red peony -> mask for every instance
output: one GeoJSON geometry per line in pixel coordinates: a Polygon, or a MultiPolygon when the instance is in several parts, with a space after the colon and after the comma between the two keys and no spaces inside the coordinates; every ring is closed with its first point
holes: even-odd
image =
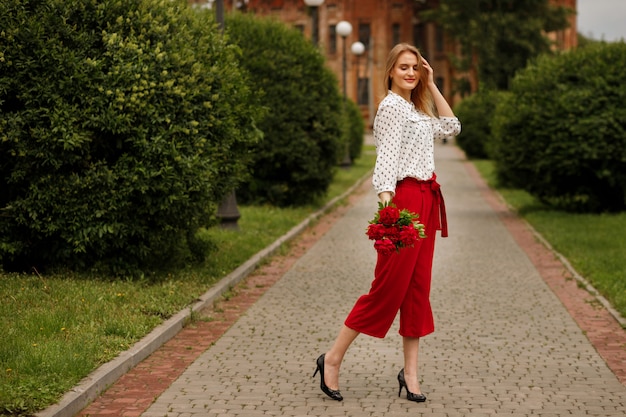
{"type": "Polygon", "coordinates": [[[374,244],[374,248],[382,255],[389,255],[393,253],[397,250],[395,245],[391,240],[387,239],[383,239],[381,240],[376,240],[374,244]]]}
{"type": "Polygon", "coordinates": [[[398,220],[400,216],[400,211],[394,206],[389,205],[382,208],[379,212],[379,220],[378,222],[386,226],[390,226],[395,224],[398,220]]]}
{"type": "Polygon", "coordinates": [[[400,232],[401,226],[391,226],[386,228],[386,230],[385,237],[391,240],[392,240],[392,242],[396,243],[399,241],[400,237],[400,232]]]}
{"type": "Polygon", "coordinates": [[[366,233],[370,240],[375,240],[374,247],[381,255],[388,255],[394,252],[398,252],[401,248],[414,246],[418,239],[426,237],[424,231],[424,225],[418,221],[418,214],[409,211],[405,209],[399,210],[395,205],[379,203],[379,208],[373,220],[370,221],[366,233]]]}
{"type": "Polygon", "coordinates": [[[374,223],[376,224],[371,224],[369,225],[366,233],[371,240],[378,240],[382,239],[385,235],[385,234],[387,227],[383,226],[385,225],[374,223]]]}
{"type": "Polygon", "coordinates": [[[418,238],[418,234],[415,227],[409,226],[403,226],[400,231],[398,238],[400,242],[401,242],[403,246],[411,246],[416,242],[418,238]]]}

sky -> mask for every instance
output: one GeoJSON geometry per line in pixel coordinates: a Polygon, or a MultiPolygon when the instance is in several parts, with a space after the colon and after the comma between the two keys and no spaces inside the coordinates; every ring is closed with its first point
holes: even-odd
{"type": "Polygon", "coordinates": [[[577,0],[578,18],[578,32],[587,37],[598,40],[613,41],[618,41],[623,38],[626,42],[626,0],[577,0]]]}

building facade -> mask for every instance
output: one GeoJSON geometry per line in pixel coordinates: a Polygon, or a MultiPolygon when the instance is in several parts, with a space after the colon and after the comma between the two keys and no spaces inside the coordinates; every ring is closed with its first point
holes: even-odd
{"type": "MultiPolygon", "coordinates": [[[[461,97],[452,87],[456,74],[448,57],[458,52],[458,46],[447,37],[434,23],[420,20],[420,11],[437,7],[440,0],[324,0],[318,7],[308,7],[303,0],[224,0],[225,9],[273,17],[293,26],[315,42],[326,57],[328,65],[336,75],[347,96],[359,105],[367,123],[371,126],[377,105],[387,93],[383,78],[387,54],[396,43],[405,42],[416,45],[435,70],[436,82],[447,100],[453,104],[461,97]],[[350,23],[352,30],[344,39],[337,25],[342,21],[350,23]],[[363,52],[357,55],[358,49],[352,46],[359,41],[364,47],[363,52]]],[[[574,14],[570,20],[570,27],[563,31],[549,34],[557,49],[568,49],[577,46],[576,18],[574,14]]],[[[553,4],[566,6],[576,11],[576,0],[550,0],[553,4]]],[[[476,74],[468,74],[471,90],[475,91],[478,85],[476,74]]],[[[207,0],[190,0],[194,3],[207,3],[207,0]]],[[[339,27],[345,29],[345,23],[339,27]]],[[[208,4],[216,1],[208,0],[208,4]]]]}

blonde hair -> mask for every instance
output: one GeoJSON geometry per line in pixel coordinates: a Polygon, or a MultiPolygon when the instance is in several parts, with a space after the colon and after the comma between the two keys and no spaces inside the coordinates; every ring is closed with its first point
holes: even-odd
{"type": "Polygon", "coordinates": [[[392,83],[391,74],[400,55],[405,52],[413,53],[417,57],[418,63],[419,84],[411,91],[411,100],[417,109],[433,117],[437,116],[436,115],[433,98],[428,89],[428,73],[424,68],[422,64],[422,56],[417,48],[407,43],[400,43],[393,47],[389,53],[387,59],[384,80],[385,91],[391,90],[392,83]]]}

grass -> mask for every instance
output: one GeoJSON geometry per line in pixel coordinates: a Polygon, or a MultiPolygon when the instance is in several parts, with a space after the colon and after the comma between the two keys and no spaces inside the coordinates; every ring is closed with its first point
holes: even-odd
{"type": "Polygon", "coordinates": [[[267,206],[240,206],[239,231],[217,228],[205,231],[218,248],[206,263],[160,277],[136,281],[115,280],[108,277],[73,273],[45,276],[30,274],[0,273],[0,291],[2,298],[0,311],[0,416],[27,416],[56,402],[82,379],[99,366],[113,359],[147,334],[166,319],[189,306],[219,280],[352,186],[372,169],[375,158],[371,147],[365,147],[363,155],[348,169],[338,168],[328,194],[314,205],[295,208],[279,208],[267,206]]]}
{"type": "Polygon", "coordinates": [[[530,195],[522,190],[499,187],[496,180],[492,162],[484,160],[477,160],[472,162],[492,188],[496,189],[510,206],[546,239],[555,250],[565,256],[578,273],[591,283],[594,288],[599,291],[622,316],[626,318],[626,213],[612,214],[585,214],[569,213],[553,209],[542,204],[530,195]]]}

